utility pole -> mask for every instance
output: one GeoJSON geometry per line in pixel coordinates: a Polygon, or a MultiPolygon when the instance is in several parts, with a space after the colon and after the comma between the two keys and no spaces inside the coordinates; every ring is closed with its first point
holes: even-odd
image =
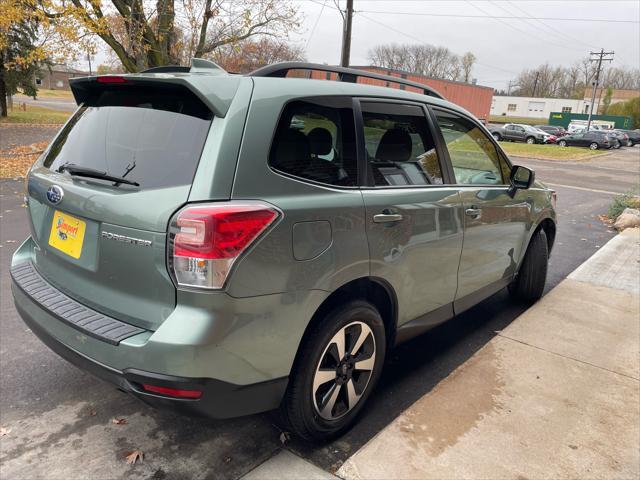
{"type": "Polygon", "coordinates": [[[535,97],[538,81],[540,73],[539,69],[537,72],[536,70],[536,74],[533,87],[532,96],[533,97],[535,97]]]}
{"type": "Polygon", "coordinates": [[[353,6],[353,0],[347,0],[347,6],[345,11],[343,15],[343,31],[342,44],[341,61],[340,65],[343,67],[348,67],[350,60],[351,36],[352,28],[353,6]]]}
{"type": "Polygon", "coordinates": [[[591,125],[596,94],[603,61],[607,61],[609,62],[613,61],[614,52],[606,52],[602,48],[600,52],[590,52],[590,62],[598,62],[595,77],[593,84],[593,88],[590,109],[588,117],[587,132],[589,131],[591,125]]]}

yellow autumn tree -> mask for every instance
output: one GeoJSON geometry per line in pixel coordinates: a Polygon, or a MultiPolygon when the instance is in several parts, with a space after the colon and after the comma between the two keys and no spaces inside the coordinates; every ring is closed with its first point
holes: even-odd
{"type": "Polygon", "coordinates": [[[54,15],[47,15],[45,9],[48,5],[39,0],[0,0],[0,116],[8,116],[7,97],[14,94],[20,89],[27,95],[36,96],[34,76],[41,69],[52,63],[69,60],[77,57],[80,53],[95,48],[95,39],[79,26],[74,16],[54,15]]]}
{"type": "Polygon", "coordinates": [[[205,57],[223,45],[233,44],[257,36],[270,36],[280,38],[287,38],[288,33],[299,26],[298,9],[286,0],[182,0],[178,2],[170,0],[30,0],[35,2],[40,15],[53,23],[63,23],[87,34],[102,40],[118,59],[126,71],[133,72],[164,65],[186,63],[191,56],[205,57]]]}

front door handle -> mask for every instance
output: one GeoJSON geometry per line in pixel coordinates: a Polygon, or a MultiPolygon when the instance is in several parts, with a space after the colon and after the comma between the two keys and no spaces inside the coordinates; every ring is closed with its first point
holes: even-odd
{"type": "Polygon", "coordinates": [[[398,222],[403,220],[403,216],[401,214],[393,213],[380,213],[382,214],[377,214],[373,216],[373,221],[376,223],[381,223],[398,222]]]}
{"type": "Polygon", "coordinates": [[[464,211],[466,215],[476,219],[480,217],[482,212],[481,213],[481,209],[477,208],[468,208],[464,211]]]}

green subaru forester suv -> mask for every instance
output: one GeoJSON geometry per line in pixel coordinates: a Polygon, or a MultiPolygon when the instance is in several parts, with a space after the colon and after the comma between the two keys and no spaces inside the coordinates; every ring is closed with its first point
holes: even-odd
{"type": "Polygon", "coordinates": [[[72,79],[72,90],[79,107],[31,169],[27,181],[31,235],[14,254],[11,270],[15,307],[31,330],[59,355],[151,405],[214,418],[227,418],[280,408],[286,427],[305,439],[326,440],[347,430],[373,391],[389,349],[449,319],[507,286],[514,298],[530,303],[541,297],[556,229],[555,193],[535,180],[532,170],[513,165],[480,121],[424,85],[358,70],[301,63],[270,65],[247,75],[231,75],[208,61],[194,59],[191,67],[161,67],[137,74],[72,79]],[[308,79],[313,70],[327,80],[308,79]]]}

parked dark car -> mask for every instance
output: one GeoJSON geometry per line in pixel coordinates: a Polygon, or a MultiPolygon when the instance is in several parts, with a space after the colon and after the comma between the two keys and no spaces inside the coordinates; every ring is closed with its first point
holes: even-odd
{"type": "Polygon", "coordinates": [[[616,129],[615,131],[624,133],[628,136],[627,145],[628,146],[633,146],[637,144],[640,144],[640,131],[636,130],[632,130],[616,129]]]}
{"type": "Polygon", "coordinates": [[[593,150],[602,149],[607,149],[611,148],[613,143],[611,138],[606,133],[597,131],[591,131],[586,133],[582,132],[567,135],[558,140],[557,144],[562,147],[571,146],[588,147],[593,150]]]}
{"type": "Polygon", "coordinates": [[[630,139],[629,135],[625,132],[621,130],[616,129],[608,132],[607,133],[615,138],[620,142],[621,146],[624,146],[629,147],[633,146],[633,142],[630,139]]]}
{"type": "Polygon", "coordinates": [[[499,127],[495,126],[490,128],[490,131],[493,137],[498,141],[506,140],[515,141],[521,141],[529,144],[542,143],[547,143],[548,139],[550,135],[543,131],[529,125],[517,124],[507,124],[499,127]]]}
{"type": "Polygon", "coordinates": [[[535,129],[536,128],[545,132],[558,138],[563,136],[568,135],[568,133],[565,128],[561,126],[549,125],[535,125],[535,129]]]}

